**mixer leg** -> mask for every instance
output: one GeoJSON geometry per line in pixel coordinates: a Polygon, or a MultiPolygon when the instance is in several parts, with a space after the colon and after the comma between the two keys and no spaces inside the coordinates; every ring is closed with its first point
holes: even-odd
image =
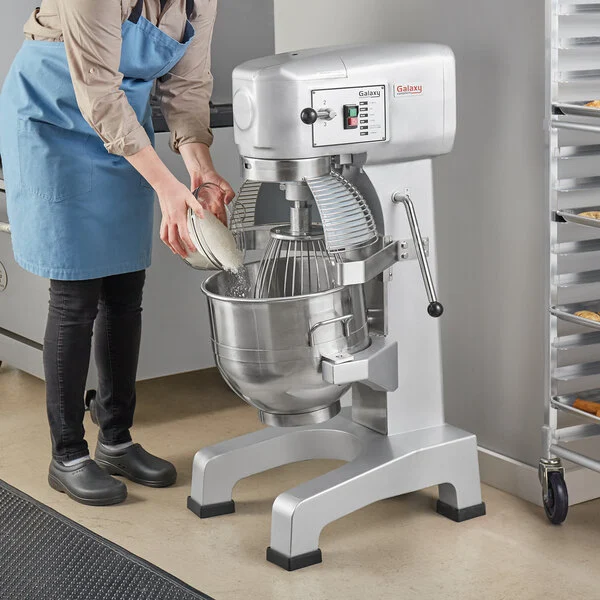
{"type": "Polygon", "coordinates": [[[282,494],[275,500],[272,516],[271,543],[266,559],[290,571],[321,562],[321,552],[318,545],[321,530],[331,522],[376,501],[429,487],[444,482],[451,482],[441,486],[442,504],[452,507],[460,513],[461,509],[470,509],[472,517],[486,514],[481,498],[475,437],[453,427],[444,426],[402,434],[372,438],[363,452],[353,461],[333,471],[282,494]]]}
{"type": "Polygon", "coordinates": [[[235,507],[232,497],[232,489],[238,481],[244,478],[282,465],[304,460],[319,458],[328,458],[342,460],[351,460],[360,452],[362,445],[360,438],[356,431],[362,432],[362,427],[352,424],[348,431],[330,429],[331,424],[347,421],[338,416],[325,425],[294,428],[268,428],[205,448],[196,453],[193,465],[191,495],[188,499],[188,508],[202,518],[217,516],[235,512],[235,507]]]}
{"type": "Polygon", "coordinates": [[[485,504],[481,501],[481,488],[479,474],[478,452],[477,450],[476,437],[472,436],[468,439],[462,440],[461,443],[464,449],[454,461],[461,461],[454,463],[448,471],[447,482],[439,485],[439,498],[436,509],[438,513],[456,522],[463,522],[486,514],[485,504]]]}

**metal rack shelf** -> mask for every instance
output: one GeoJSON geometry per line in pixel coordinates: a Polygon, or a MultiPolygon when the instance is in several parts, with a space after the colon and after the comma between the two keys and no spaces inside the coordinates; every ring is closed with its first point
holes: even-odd
{"type": "MultiPolygon", "coordinates": [[[[567,178],[558,180],[556,190],[561,193],[570,193],[596,189],[600,189],[600,176],[593,176],[595,177],[575,178],[567,178]]],[[[584,209],[577,209],[583,213],[584,209]]]]}
{"type": "MultiPolygon", "coordinates": [[[[585,363],[558,367],[554,370],[553,379],[555,382],[562,383],[572,382],[581,380],[585,378],[596,377],[600,377],[600,361],[589,363],[585,363]]],[[[593,389],[597,386],[582,387],[587,390],[593,389]]]]}
{"type": "Polygon", "coordinates": [[[600,332],[593,331],[580,334],[572,334],[558,338],[552,343],[552,347],[561,352],[565,352],[571,350],[584,348],[587,346],[600,346],[600,332]]]}
{"type": "Polygon", "coordinates": [[[597,145],[571,146],[566,146],[559,148],[557,148],[556,157],[562,161],[566,161],[581,158],[598,156],[600,159],[600,145],[596,144],[597,145]]]}
{"type": "Polygon", "coordinates": [[[561,290],[565,290],[570,289],[576,286],[596,284],[600,284],[600,270],[589,270],[591,271],[586,271],[566,273],[558,275],[555,278],[554,284],[561,290]]]}
{"type": "Polygon", "coordinates": [[[596,80],[600,81],[600,69],[583,69],[579,70],[572,70],[556,73],[556,83],[566,84],[592,80],[596,80]]]}
{"type": "MultiPolygon", "coordinates": [[[[575,394],[555,397],[551,399],[551,405],[558,410],[576,415],[592,422],[599,423],[600,425],[600,417],[573,407],[574,402],[579,398],[587,400],[600,402],[600,392],[590,393],[585,393],[575,394]]],[[[600,433],[595,433],[596,436],[600,433]]]]}
{"type": "Polygon", "coordinates": [[[574,242],[564,242],[555,244],[552,249],[552,253],[559,257],[568,258],[566,257],[582,256],[596,252],[600,252],[600,239],[592,239],[594,240],[589,240],[574,242]]]}
{"type": "Polygon", "coordinates": [[[564,3],[559,5],[557,12],[557,16],[572,16],[596,14],[600,16],[600,3],[564,3]]]}
{"type": "Polygon", "coordinates": [[[600,134],[600,123],[587,122],[583,121],[573,121],[565,117],[555,116],[554,115],[551,120],[551,126],[555,129],[560,129],[600,134]]]}
{"type": "Polygon", "coordinates": [[[561,39],[556,46],[557,49],[562,50],[576,50],[600,47],[600,37],[590,36],[585,36],[581,37],[570,37],[561,39]]]}
{"type": "MultiPolygon", "coordinates": [[[[568,103],[557,103],[553,104],[553,108],[561,114],[567,116],[580,116],[600,119],[600,109],[586,106],[588,103],[594,100],[587,100],[582,102],[568,103]]],[[[595,71],[600,75],[600,70],[595,71]]]]}
{"type": "MultiPolygon", "coordinates": [[[[557,210],[555,213],[557,222],[567,222],[588,227],[600,228],[600,219],[595,219],[591,217],[581,216],[582,213],[593,212],[600,212],[600,207],[583,207],[583,208],[563,210],[557,210]]],[[[559,188],[556,191],[564,192],[581,191],[585,189],[600,189],[600,185],[593,185],[595,186],[572,188],[567,190],[559,188]]]]}
{"type": "Polygon", "coordinates": [[[597,313],[600,313],[600,302],[592,302],[590,303],[580,303],[561,306],[554,306],[550,308],[550,313],[560,319],[572,323],[583,326],[590,329],[594,329],[600,331],[600,321],[597,322],[583,317],[576,316],[575,313],[586,310],[597,313]]]}

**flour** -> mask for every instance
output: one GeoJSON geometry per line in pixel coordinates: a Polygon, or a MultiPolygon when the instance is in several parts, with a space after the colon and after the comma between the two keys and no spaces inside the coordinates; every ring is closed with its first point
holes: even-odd
{"type": "MultiPolygon", "coordinates": [[[[229,229],[216,217],[209,211],[205,209],[203,218],[195,218],[196,229],[199,230],[200,240],[214,256],[220,264],[224,270],[236,273],[243,265],[243,254],[238,248],[235,239],[229,229]]],[[[188,257],[189,262],[196,268],[203,269],[215,269],[212,263],[199,248],[199,252],[188,257]]]]}
{"type": "Polygon", "coordinates": [[[251,284],[248,270],[245,266],[241,266],[237,271],[232,273],[231,279],[227,284],[227,288],[224,294],[226,297],[239,298],[250,298],[251,284]]]}

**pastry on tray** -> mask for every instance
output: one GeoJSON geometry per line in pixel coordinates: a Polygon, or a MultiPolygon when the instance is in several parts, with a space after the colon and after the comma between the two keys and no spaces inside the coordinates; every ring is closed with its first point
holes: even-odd
{"type": "Polygon", "coordinates": [[[575,312],[575,316],[581,317],[590,320],[600,322],[600,314],[591,311],[586,310],[575,312]]]}
{"type": "Polygon", "coordinates": [[[585,104],[586,107],[600,109],[600,100],[596,100],[585,104]]]}
{"type": "Polygon", "coordinates": [[[590,218],[598,220],[600,220],[600,211],[586,211],[588,212],[583,212],[578,214],[578,216],[583,217],[590,218]]]}
{"type": "Polygon", "coordinates": [[[577,398],[573,404],[573,407],[579,410],[598,416],[600,416],[600,402],[589,401],[577,398]]]}

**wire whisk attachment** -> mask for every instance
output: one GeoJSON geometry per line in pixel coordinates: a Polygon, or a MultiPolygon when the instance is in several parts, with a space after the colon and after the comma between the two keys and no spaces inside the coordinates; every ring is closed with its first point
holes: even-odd
{"type": "Polygon", "coordinates": [[[318,226],[311,226],[308,232],[299,235],[293,232],[287,227],[274,228],[271,232],[271,240],[260,265],[253,292],[254,298],[278,298],[299,296],[327,291],[335,287],[335,267],[336,259],[326,248],[323,230],[318,226]]]}

